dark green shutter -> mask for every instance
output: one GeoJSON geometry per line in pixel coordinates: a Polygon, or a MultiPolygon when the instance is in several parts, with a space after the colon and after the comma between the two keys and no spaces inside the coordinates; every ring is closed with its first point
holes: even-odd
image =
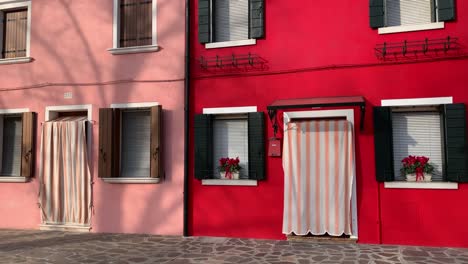
{"type": "Polygon", "coordinates": [[[210,115],[201,114],[195,116],[194,132],[195,144],[195,157],[194,155],[195,163],[195,178],[200,180],[203,179],[212,178],[213,174],[212,141],[212,119],[210,115]]]}
{"type": "Polygon", "coordinates": [[[454,20],[455,18],[455,9],[454,0],[439,0],[437,1],[438,11],[438,21],[447,21],[454,20]]]}
{"type": "Polygon", "coordinates": [[[211,27],[210,18],[210,0],[198,0],[198,30],[199,42],[202,43],[209,43],[210,41],[210,25],[211,27]]]}
{"type": "Polygon", "coordinates": [[[369,0],[369,9],[370,27],[374,28],[378,28],[383,27],[385,26],[384,13],[385,15],[384,6],[384,0],[369,0]]]}
{"type": "Polygon", "coordinates": [[[393,153],[392,119],[392,111],[390,107],[374,107],[373,111],[374,119],[374,138],[375,156],[376,178],[378,182],[392,181],[394,180],[393,153]]]}
{"type": "Polygon", "coordinates": [[[468,182],[468,164],[467,151],[466,128],[466,113],[464,104],[450,104],[444,105],[445,127],[445,152],[446,172],[447,180],[455,182],[468,182]]]}
{"type": "Polygon", "coordinates": [[[265,113],[261,112],[248,113],[248,138],[249,160],[249,171],[248,171],[250,179],[261,180],[265,180],[265,151],[264,128],[264,114],[265,113]]]}
{"type": "Polygon", "coordinates": [[[252,39],[263,38],[264,36],[264,25],[265,15],[264,0],[250,0],[249,4],[250,6],[250,15],[249,13],[250,20],[249,37],[252,39]]]}

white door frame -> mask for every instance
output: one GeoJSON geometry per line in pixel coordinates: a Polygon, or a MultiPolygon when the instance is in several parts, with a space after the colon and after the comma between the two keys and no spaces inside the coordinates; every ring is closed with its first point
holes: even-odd
{"type": "MultiPolygon", "coordinates": [[[[299,118],[330,118],[343,117],[352,124],[354,129],[354,109],[344,109],[342,110],[325,110],[307,111],[283,112],[284,122],[284,127],[287,127],[287,125],[292,119],[299,118]]],[[[352,209],[352,233],[351,238],[356,239],[358,238],[357,208],[357,203],[356,174],[356,166],[354,166],[354,173],[352,193],[351,203],[352,209]]],[[[355,144],[353,144],[353,149],[354,157],[356,157],[355,152],[355,144]]],[[[355,133],[352,134],[355,135],[355,133]]]]}

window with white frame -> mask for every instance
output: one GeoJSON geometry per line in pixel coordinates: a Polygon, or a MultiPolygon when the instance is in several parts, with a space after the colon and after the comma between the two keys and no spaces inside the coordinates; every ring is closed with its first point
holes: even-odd
{"type": "Polygon", "coordinates": [[[162,146],[161,142],[162,134],[162,107],[158,105],[142,103],[140,106],[135,106],[118,105],[112,108],[100,108],[99,143],[100,148],[99,167],[99,178],[130,178],[134,179],[143,178],[149,178],[160,179],[163,177],[162,160],[162,146]]]}
{"type": "Polygon", "coordinates": [[[0,37],[1,59],[9,59],[29,57],[30,22],[31,10],[31,1],[18,1],[9,1],[4,3],[0,1],[0,37]]]}
{"type": "MultiPolygon", "coordinates": [[[[443,24],[435,22],[449,21],[455,19],[455,7],[454,0],[369,0],[370,14],[370,26],[373,28],[398,27],[405,26],[405,29],[399,29],[402,31],[408,31],[430,29],[443,28],[443,24]]],[[[389,33],[400,32],[388,30],[382,31],[382,33],[389,33]]]]}
{"type": "MultiPolygon", "coordinates": [[[[451,98],[430,98],[426,99],[386,100],[385,106],[373,108],[376,180],[380,182],[403,181],[414,181],[416,176],[406,175],[401,171],[403,159],[409,156],[426,156],[434,167],[431,178],[423,178],[418,180],[433,181],[468,182],[468,153],[466,119],[466,108],[464,104],[453,104],[451,98]],[[424,102],[436,102],[437,100],[443,104],[427,104],[424,102]],[[410,106],[409,101],[418,103],[414,106],[410,106]]],[[[416,168],[411,168],[408,174],[414,172],[416,168]]]]}
{"type": "MultiPolygon", "coordinates": [[[[264,38],[264,0],[198,0],[198,23],[199,39],[200,43],[208,43],[237,42],[231,45],[250,45],[255,44],[255,39],[264,38]]],[[[215,45],[209,47],[219,47],[215,45]]]]}
{"type": "Polygon", "coordinates": [[[236,175],[223,175],[223,170],[219,168],[221,158],[239,159],[239,164],[242,168],[239,172],[239,179],[265,180],[265,170],[264,116],[263,112],[258,111],[235,108],[218,108],[206,109],[205,114],[200,114],[195,116],[194,132],[195,158],[195,178],[202,180],[207,179],[237,179],[236,175]]]}
{"type": "Polygon", "coordinates": [[[114,0],[113,46],[109,51],[114,54],[142,51],[157,51],[156,18],[157,14],[156,5],[157,0],[114,0]]]}
{"type": "Polygon", "coordinates": [[[23,180],[18,180],[18,182],[26,182],[28,178],[33,176],[34,150],[35,126],[36,114],[28,111],[19,109],[21,110],[0,110],[1,114],[0,115],[0,182],[10,179],[23,178],[23,180]]]}

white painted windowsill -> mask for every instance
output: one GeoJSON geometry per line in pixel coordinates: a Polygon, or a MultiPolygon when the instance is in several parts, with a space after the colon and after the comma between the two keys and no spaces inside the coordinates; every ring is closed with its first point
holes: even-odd
{"type": "Polygon", "coordinates": [[[105,183],[122,184],[157,184],[161,182],[161,179],[159,178],[119,178],[115,177],[117,178],[101,178],[105,183]]]}
{"type": "Polygon", "coordinates": [[[231,47],[241,46],[254,45],[256,44],[256,39],[248,39],[246,40],[242,40],[230,41],[220,42],[206,43],[205,46],[206,49],[220,48],[231,47]]]}
{"type": "Polygon", "coordinates": [[[458,183],[454,182],[409,182],[399,181],[396,181],[392,182],[385,182],[384,185],[385,188],[404,189],[449,189],[454,190],[458,189],[458,183]]]}
{"type": "Polygon", "coordinates": [[[28,177],[18,177],[4,176],[0,176],[0,183],[26,183],[30,181],[30,178],[28,177]]]}
{"type": "Polygon", "coordinates": [[[30,57],[21,57],[17,58],[12,58],[4,59],[0,59],[0,65],[7,64],[15,64],[24,63],[28,63],[32,61],[32,58],[30,57]]]}
{"type": "Polygon", "coordinates": [[[203,180],[202,181],[202,185],[221,186],[256,186],[258,185],[257,180],[234,180],[214,179],[205,179],[203,180]]]}
{"type": "Polygon", "coordinates": [[[383,34],[400,33],[404,32],[421,31],[425,30],[442,29],[444,28],[444,22],[436,22],[434,23],[425,24],[413,25],[409,25],[395,26],[378,28],[378,34],[383,34]]]}
{"type": "Polygon", "coordinates": [[[137,53],[157,52],[159,50],[159,46],[155,45],[149,45],[147,46],[128,47],[120,48],[114,48],[108,49],[109,52],[114,55],[130,54],[137,53]]]}

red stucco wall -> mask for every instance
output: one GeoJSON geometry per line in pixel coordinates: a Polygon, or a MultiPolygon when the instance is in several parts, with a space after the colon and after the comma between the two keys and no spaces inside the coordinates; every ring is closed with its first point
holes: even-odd
{"type": "MultiPolygon", "coordinates": [[[[364,131],[356,130],[357,184],[359,243],[401,244],[468,247],[468,227],[466,223],[468,213],[463,209],[468,201],[468,185],[460,184],[458,190],[385,189],[375,178],[372,107],[379,106],[382,99],[434,97],[453,96],[455,103],[468,103],[468,62],[465,47],[460,53],[420,55],[416,64],[414,60],[398,59],[396,64],[387,65],[376,58],[374,51],[375,45],[387,41],[422,40],[430,38],[458,37],[463,46],[468,44],[468,3],[464,1],[457,1],[457,20],[445,23],[445,29],[384,35],[380,35],[368,25],[368,1],[342,1],[336,2],[299,0],[292,4],[287,1],[266,1],[266,37],[252,46],[208,50],[198,43],[196,1],[192,1],[194,7],[192,15],[192,89],[192,114],[201,114],[203,108],[214,107],[255,106],[266,114],[266,107],[276,99],[361,95],[365,96],[367,103],[364,131]],[[267,61],[268,68],[260,71],[231,72],[226,70],[205,71],[195,62],[195,58],[236,54],[245,54],[249,52],[259,55],[267,61]],[[435,57],[444,58],[440,61],[433,61],[435,57]]],[[[260,182],[258,187],[203,186],[193,176],[193,147],[191,143],[190,150],[190,233],[197,236],[221,236],[282,239],[283,188],[284,176],[280,158],[266,158],[267,180],[260,182]]],[[[267,125],[267,138],[274,135],[268,120],[267,125]]],[[[358,109],[355,110],[356,121],[360,119],[358,109]]]]}

